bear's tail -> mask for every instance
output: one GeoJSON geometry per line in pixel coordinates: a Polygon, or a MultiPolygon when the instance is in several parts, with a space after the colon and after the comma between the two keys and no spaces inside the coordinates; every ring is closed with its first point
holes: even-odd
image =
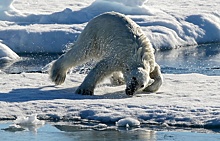
{"type": "Polygon", "coordinates": [[[63,68],[62,63],[62,57],[63,57],[62,55],[59,59],[52,63],[52,66],[51,66],[49,74],[50,74],[50,78],[52,81],[53,82],[57,85],[62,85],[60,84],[64,83],[66,76],[66,70],[63,68]]]}

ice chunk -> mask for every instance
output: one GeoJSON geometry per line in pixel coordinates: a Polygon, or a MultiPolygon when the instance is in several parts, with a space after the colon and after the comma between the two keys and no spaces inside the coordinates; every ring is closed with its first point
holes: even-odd
{"type": "Polygon", "coordinates": [[[14,132],[21,131],[25,130],[25,129],[21,127],[22,126],[15,124],[10,125],[8,128],[1,129],[9,132],[14,132]]]}
{"type": "Polygon", "coordinates": [[[7,46],[4,44],[3,45],[0,41],[0,61],[3,60],[7,61],[6,60],[10,61],[11,60],[15,60],[19,59],[19,56],[14,52],[7,46]]]}
{"type": "Polygon", "coordinates": [[[127,127],[125,128],[134,127],[139,127],[140,126],[140,122],[136,119],[132,118],[123,118],[125,119],[120,119],[117,123],[116,121],[116,126],[121,127],[127,127]]]}
{"type": "Polygon", "coordinates": [[[14,52],[7,46],[3,44],[0,42],[0,68],[3,68],[12,64],[18,60],[19,60],[19,56],[14,52]]]}
{"type": "Polygon", "coordinates": [[[43,125],[46,123],[43,121],[41,121],[37,119],[37,115],[36,114],[26,117],[21,117],[15,120],[15,123],[18,125],[43,125]]]}

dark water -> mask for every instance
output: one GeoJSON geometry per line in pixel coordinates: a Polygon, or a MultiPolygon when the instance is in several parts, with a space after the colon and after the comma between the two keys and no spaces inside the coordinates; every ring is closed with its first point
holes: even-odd
{"type": "Polygon", "coordinates": [[[91,128],[83,128],[79,126],[75,125],[60,125],[55,123],[53,124],[47,124],[43,126],[39,127],[31,127],[23,128],[26,130],[20,131],[14,131],[6,130],[10,124],[8,123],[0,123],[0,129],[1,140],[8,141],[46,141],[54,141],[58,140],[69,141],[220,141],[220,134],[216,133],[203,133],[193,132],[189,130],[180,130],[182,131],[174,130],[169,131],[167,130],[160,130],[158,131],[145,128],[140,128],[128,129],[122,128],[124,129],[119,129],[115,127],[110,127],[106,129],[102,130],[95,130],[91,128]]]}
{"type": "MultiPolygon", "coordinates": [[[[220,75],[220,44],[209,44],[207,45],[203,45],[192,47],[193,46],[178,48],[180,49],[175,49],[163,51],[157,51],[155,55],[156,56],[156,60],[161,67],[163,73],[172,73],[176,74],[185,73],[198,73],[208,75],[220,75]]],[[[8,73],[34,72],[42,72],[42,68],[47,64],[53,60],[57,59],[61,54],[18,54],[23,58],[19,61],[8,67],[6,67],[2,70],[8,73]]],[[[76,71],[81,71],[83,72],[88,69],[91,68],[91,63],[78,67],[76,71]]]]}

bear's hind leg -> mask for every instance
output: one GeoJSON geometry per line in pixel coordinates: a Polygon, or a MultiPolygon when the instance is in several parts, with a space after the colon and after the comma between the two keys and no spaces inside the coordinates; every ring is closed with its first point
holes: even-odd
{"type": "Polygon", "coordinates": [[[105,77],[109,75],[114,71],[112,65],[113,64],[111,60],[107,59],[103,60],[102,60],[96,64],[96,66],[91,70],[82,83],[76,91],[75,93],[85,95],[92,95],[94,94],[94,90],[97,84],[98,83],[104,79],[105,77]]]}
{"type": "Polygon", "coordinates": [[[160,66],[157,64],[154,69],[153,72],[150,73],[151,80],[152,78],[154,81],[150,86],[146,87],[143,91],[150,92],[155,92],[159,89],[162,84],[163,79],[162,81],[162,75],[160,70],[160,66]]]}
{"type": "Polygon", "coordinates": [[[50,70],[50,78],[52,81],[53,82],[57,85],[58,85],[62,84],[65,80],[66,76],[66,70],[64,70],[64,68],[62,66],[62,60],[64,56],[61,56],[59,59],[54,62],[53,62],[52,66],[50,70]]]}
{"type": "Polygon", "coordinates": [[[68,68],[74,67],[87,61],[89,58],[86,54],[84,50],[79,51],[79,47],[73,46],[71,50],[70,50],[66,53],[60,57],[53,63],[51,68],[50,71],[50,77],[52,81],[53,82],[57,85],[58,85],[62,84],[65,80],[67,72],[70,69],[68,68]]]}

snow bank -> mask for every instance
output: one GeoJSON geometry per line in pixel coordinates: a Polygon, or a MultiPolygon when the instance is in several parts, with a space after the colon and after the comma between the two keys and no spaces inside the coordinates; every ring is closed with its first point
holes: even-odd
{"type": "Polygon", "coordinates": [[[67,44],[71,42],[74,42],[79,34],[81,28],[76,28],[71,25],[59,25],[55,24],[51,25],[43,25],[36,24],[28,26],[23,26],[15,25],[8,27],[4,27],[4,30],[0,30],[0,39],[4,40],[5,45],[6,44],[11,46],[9,47],[17,53],[52,53],[61,52],[65,49],[67,44]]]}
{"type": "Polygon", "coordinates": [[[2,68],[18,60],[19,60],[19,56],[14,52],[7,46],[3,44],[0,42],[0,68],[2,68]]]}
{"type": "Polygon", "coordinates": [[[202,34],[201,35],[197,37],[197,42],[200,43],[213,43],[220,42],[220,15],[218,13],[214,13],[212,14],[205,14],[191,15],[185,18],[187,19],[184,19],[188,22],[193,23],[193,24],[198,26],[202,31],[201,30],[202,34]]]}
{"type": "Polygon", "coordinates": [[[61,52],[65,47],[65,45],[76,40],[78,36],[85,26],[87,22],[96,16],[104,12],[111,11],[115,11],[123,13],[127,15],[140,25],[156,49],[169,49],[178,47],[208,43],[215,43],[220,42],[220,15],[218,11],[220,8],[218,0],[204,3],[200,1],[190,2],[192,1],[184,1],[184,4],[180,1],[174,3],[167,1],[162,1],[158,2],[154,1],[139,0],[135,1],[123,0],[118,1],[116,0],[112,1],[108,0],[95,0],[83,1],[77,0],[73,2],[65,0],[63,4],[55,5],[55,4],[60,2],[56,0],[53,3],[41,1],[36,2],[24,0],[25,1],[17,0],[3,0],[0,9],[1,12],[0,17],[0,39],[17,53],[20,52],[61,52]],[[43,14],[39,11],[44,11],[43,14]],[[26,5],[25,9],[22,7],[26,5]]]}
{"type": "Polygon", "coordinates": [[[73,11],[69,8],[67,8],[60,12],[56,12],[51,14],[52,15],[45,15],[41,17],[40,18],[39,22],[42,23],[53,23],[72,24],[79,24],[84,23],[89,21],[96,16],[97,16],[105,12],[113,11],[123,13],[127,15],[151,15],[150,11],[144,6],[144,2],[146,1],[140,0],[136,0],[138,1],[133,0],[131,1],[123,0],[117,1],[119,0],[96,0],[88,6],[81,9],[77,11],[73,11]]]}
{"type": "Polygon", "coordinates": [[[220,76],[207,76],[199,74],[179,74],[181,75],[167,74],[164,75],[164,83],[161,88],[157,93],[145,94],[138,94],[131,98],[124,93],[125,85],[114,87],[109,85],[109,80],[106,80],[95,89],[95,96],[86,96],[74,94],[74,92],[83,80],[86,75],[78,74],[72,74],[67,76],[67,79],[63,85],[59,86],[55,86],[48,78],[48,74],[29,73],[23,73],[21,74],[0,74],[0,119],[4,120],[8,119],[12,120],[18,117],[25,117],[32,114],[37,114],[39,119],[43,120],[60,121],[83,120],[95,120],[104,123],[118,124],[120,126],[128,124],[129,126],[138,125],[138,122],[146,124],[153,124],[184,127],[182,126],[212,128],[220,127],[219,115],[220,107],[219,105],[220,101],[219,93],[220,89],[220,76]]]}
{"type": "Polygon", "coordinates": [[[11,16],[16,16],[14,15],[18,16],[22,16],[22,14],[17,10],[16,9],[13,5],[14,0],[1,0],[0,3],[0,19],[3,19],[1,18],[7,19],[11,16]]]}
{"type": "Polygon", "coordinates": [[[94,16],[98,15],[104,12],[114,11],[126,14],[127,15],[148,15],[150,14],[148,10],[144,5],[145,0],[130,0],[132,1],[126,0],[119,0],[121,1],[115,0],[96,0],[96,1],[91,4],[91,5],[84,9],[83,10],[83,11],[91,14],[92,12],[93,16],[94,16]]]}
{"type": "Polygon", "coordinates": [[[19,56],[14,52],[7,46],[1,43],[0,44],[0,60],[1,60],[5,61],[3,60],[8,61],[19,59],[19,56]]]}

